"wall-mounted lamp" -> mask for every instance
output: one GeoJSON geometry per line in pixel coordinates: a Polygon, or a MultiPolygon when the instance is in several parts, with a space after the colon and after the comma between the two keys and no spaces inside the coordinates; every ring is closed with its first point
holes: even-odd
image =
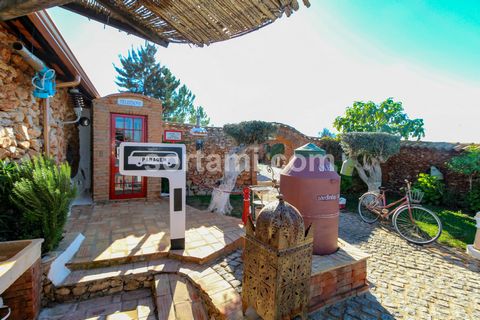
{"type": "Polygon", "coordinates": [[[196,125],[190,130],[190,134],[195,137],[197,137],[196,144],[196,149],[197,151],[202,149],[204,143],[203,138],[208,135],[208,131],[204,128],[200,126],[200,114],[198,110],[197,108],[197,110],[196,125]]]}

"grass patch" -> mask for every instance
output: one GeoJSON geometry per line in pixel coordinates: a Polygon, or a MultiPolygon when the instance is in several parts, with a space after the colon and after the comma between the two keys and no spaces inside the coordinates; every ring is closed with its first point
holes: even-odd
{"type": "MultiPolygon", "coordinates": [[[[207,210],[210,203],[211,197],[210,195],[197,195],[193,196],[187,196],[186,201],[187,205],[191,206],[200,210],[207,210]]],[[[241,218],[243,210],[243,199],[242,195],[230,195],[230,202],[233,207],[232,211],[229,215],[234,217],[241,218]]]]}
{"type": "Polygon", "coordinates": [[[475,220],[469,216],[460,211],[455,211],[433,206],[425,206],[436,213],[442,222],[443,230],[438,242],[452,247],[456,247],[462,249],[466,249],[466,244],[472,244],[474,240],[476,231],[475,220]]]}
{"type": "MultiPolygon", "coordinates": [[[[425,207],[436,213],[442,222],[443,228],[442,234],[437,241],[448,246],[462,249],[466,249],[466,244],[472,244],[475,238],[476,228],[475,220],[461,211],[451,210],[437,206],[425,205],[425,207]]],[[[358,200],[361,195],[359,194],[351,194],[347,195],[343,195],[347,200],[346,206],[347,210],[354,213],[358,213],[358,200]]],[[[388,202],[391,202],[397,199],[399,199],[398,196],[386,194],[388,202]]]]}

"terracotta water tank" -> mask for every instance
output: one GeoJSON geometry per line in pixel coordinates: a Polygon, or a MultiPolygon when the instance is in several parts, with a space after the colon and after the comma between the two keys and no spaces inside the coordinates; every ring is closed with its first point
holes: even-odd
{"type": "Polygon", "coordinates": [[[313,228],[314,245],[313,250],[314,254],[321,255],[326,255],[335,252],[338,248],[339,208],[340,182],[340,177],[333,169],[333,164],[327,160],[325,151],[315,145],[310,143],[303,146],[295,150],[293,157],[283,170],[281,174],[280,183],[280,191],[283,195],[285,200],[290,203],[298,209],[303,217],[305,222],[305,226],[312,224],[313,228]]]}

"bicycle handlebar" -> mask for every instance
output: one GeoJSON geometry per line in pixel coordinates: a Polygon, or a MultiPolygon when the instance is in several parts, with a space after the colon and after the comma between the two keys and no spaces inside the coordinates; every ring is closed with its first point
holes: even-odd
{"type": "Polygon", "coordinates": [[[411,190],[411,184],[409,180],[407,179],[404,180],[407,186],[407,191],[410,192],[411,190]]]}

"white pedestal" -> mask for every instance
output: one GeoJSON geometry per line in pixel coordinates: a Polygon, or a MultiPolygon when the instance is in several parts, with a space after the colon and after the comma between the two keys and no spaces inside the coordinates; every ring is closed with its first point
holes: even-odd
{"type": "Polygon", "coordinates": [[[476,259],[480,260],[480,250],[475,249],[473,245],[467,245],[467,249],[466,250],[467,254],[468,254],[476,259]]]}

